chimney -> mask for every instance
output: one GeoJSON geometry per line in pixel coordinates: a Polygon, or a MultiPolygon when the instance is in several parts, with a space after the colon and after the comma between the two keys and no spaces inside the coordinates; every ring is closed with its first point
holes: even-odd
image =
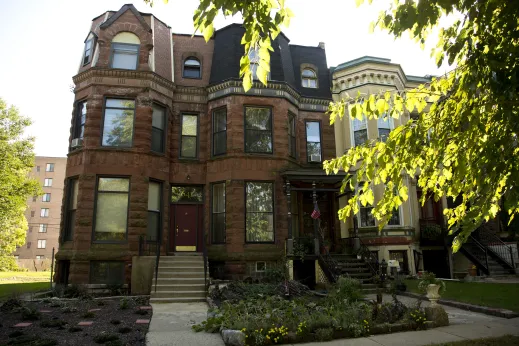
{"type": "Polygon", "coordinates": [[[325,42],[319,42],[318,47],[324,50],[325,48],[325,42]]]}

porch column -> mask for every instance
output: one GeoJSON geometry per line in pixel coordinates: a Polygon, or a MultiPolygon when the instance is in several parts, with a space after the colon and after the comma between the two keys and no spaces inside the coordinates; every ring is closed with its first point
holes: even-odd
{"type": "MultiPolygon", "coordinates": [[[[315,254],[318,256],[320,248],[319,250],[318,225],[318,221],[315,217],[313,220],[314,234],[315,254]]],[[[314,209],[317,201],[316,188],[316,184],[314,180],[312,183],[312,195],[313,207],[314,209]]]]}
{"type": "Polygon", "coordinates": [[[287,201],[288,211],[287,215],[288,219],[288,233],[287,246],[286,250],[287,254],[292,254],[293,250],[293,242],[292,225],[291,204],[291,199],[290,182],[287,178],[286,183],[286,191],[287,201]]]}

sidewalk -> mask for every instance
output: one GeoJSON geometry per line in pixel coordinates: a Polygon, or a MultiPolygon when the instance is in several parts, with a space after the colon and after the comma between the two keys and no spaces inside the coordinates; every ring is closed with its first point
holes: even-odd
{"type": "MultiPolygon", "coordinates": [[[[450,326],[421,331],[404,332],[351,339],[343,339],[326,342],[319,342],[294,345],[321,346],[413,346],[434,344],[489,337],[497,337],[509,334],[519,335],[519,318],[507,319],[464,310],[448,306],[443,306],[448,314],[450,321],[450,326]]],[[[152,304],[153,314],[148,333],[146,337],[148,346],[196,346],[200,345],[215,346],[225,346],[219,334],[211,334],[203,332],[197,333],[192,331],[191,326],[206,319],[208,307],[206,303],[173,303],[169,304],[152,304]]],[[[399,296],[398,299],[407,305],[415,304],[416,298],[399,296]]],[[[392,296],[384,295],[384,301],[390,301],[392,296]]],[[[422,307],[428,306],[429,302],[423,302],[422,307]]],[[[374,299],[375,295],[368,295],[369,299],[374,299]]]]}
{"type": "Polygon", "coordinates": [[[207,313],[208,307],[206,303],[171,303],[167,304],[151,304],[153,309],[153,314],[146,338],[147,346],[195,346],[199,345],[218,346],[225,346],[219,333],[213,334],[202,332],[196,333],[190,328],[194,324],[199,323],[207,318],[207,313]]]}

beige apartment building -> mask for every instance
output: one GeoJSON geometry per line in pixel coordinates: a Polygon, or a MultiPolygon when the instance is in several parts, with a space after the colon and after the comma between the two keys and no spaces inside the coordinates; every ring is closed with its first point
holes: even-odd
{"type": "Polygon", "coordinates": [[[59,228],[60,224],[66,163],[66,157],[35,157],[35,165],[30,174],[31,176],[39,181],[42,187],[44,195],[31,197],[27,201],[27,208],[25,214],[28,224],[25,244],[17,249],[14,254],[19,266],[32,270],[49,270],[51,261],[53,247],[57,253],[59,242],[59,228]]]}
{"type": "MultiPolygon", "coordinates": [[[[429,223],[442,224],[441,207],[431,199],[425,207],[421,208],[418,202],[420,193],[410,176],[407,183],[410,198],[402,204],[398,211],[394,211],[393,215],[388,224],[380,233],[378,229],[378,222],[372,216],[370,207],[360,207],[360,213],[356,215],[359,235],[363,242],[377,256],[379,261],[398,260],[402,272],[412,274],[423,269],[422,251],[420,247],[420,226],[429,223]]],[[[332,92],[334,101],[338,101],[360,93],[366,95],[383,91],[401,91],[414,88],[431,80],[427,77],[418,77],[406,75],[400,65],[393,63],[388,59],[366,56],[344,63],[332,68],[332,92]]],[[[360,145],[369,140],[385,140],[391,130],[406,122],[410,119],[411,115],[407,114],[400,118],[351,120],[348,115],[335,123],[336,156],[340,156],[353,146],[360,145]]],[[[341,223],[341,238],[347,238],[353,236],[353,217],[345,223],[341,223]]],[[[375,200],[381,198],[383,191],[383,186],[375,186],[375,200]]],[[[341,207],[346,205],[347,200],[344,196],[339,202],[341,207]]]]}

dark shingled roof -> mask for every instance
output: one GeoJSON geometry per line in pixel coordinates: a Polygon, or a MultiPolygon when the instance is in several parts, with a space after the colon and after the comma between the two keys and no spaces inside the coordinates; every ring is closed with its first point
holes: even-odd
{"type": "Polygon", "coordinates": [[[148,24],[144,19],[139,11],[131,4],[126,4],[124,5],[123,5],[119,11],[118,11],[100,26],[101,29],[105,29],[109,27],[111,25],[123,14],[128,10],[130,10],[136,17],[140,23],[148,32],[152,32],[152,30],[148,24]]]}
{"type": "MultiPolygon", "coordinates": [[[[319,47],[311,47],[290,45],[289,40],[282,32],[272,43],[273,52],[271,52],[270,60],[270,81],[286,82],[303,96],[316,98],[331,99],[329,70],[327,64],[325,50],[319,47]],[[300,66],[304,63],[312,64],[318,68],[318,88],[305,88],[301,86],[300,66]]],[[[243,54],[243,47],[240,42],[245,30],[241,24],[232,24],[214,32],[214,48],[210,80],[210,84],[217,84],[230,79],[239,79],[240,59],[243,54]]]]}

